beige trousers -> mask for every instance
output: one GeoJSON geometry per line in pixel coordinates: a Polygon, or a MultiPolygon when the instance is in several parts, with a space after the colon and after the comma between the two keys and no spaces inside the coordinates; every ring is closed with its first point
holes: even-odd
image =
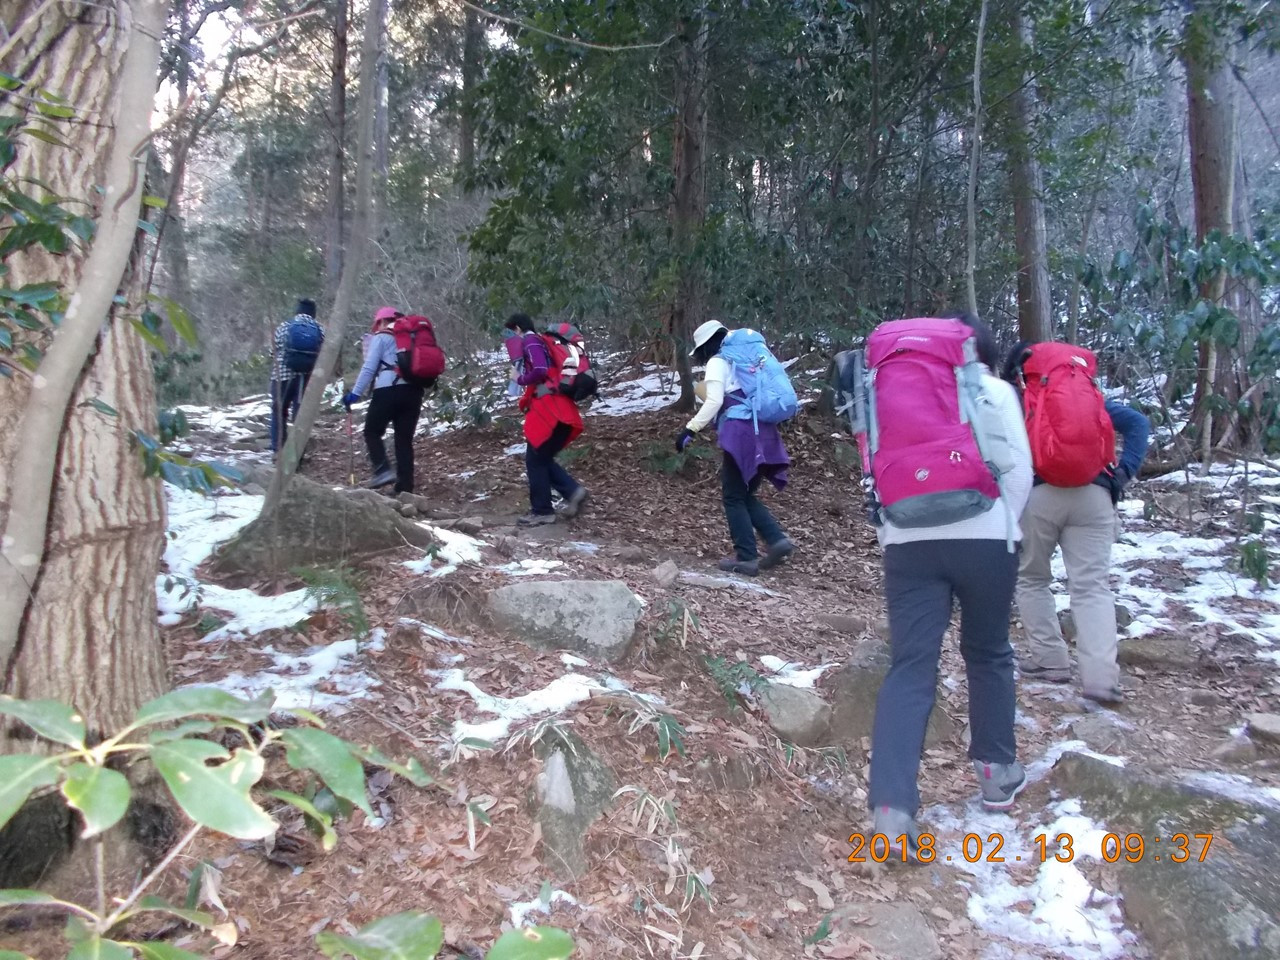
{"type": "Polygon", "coordinates": [[[1069,668],[1069,652],[1061,634],[1051,590],[1051,559],[1056,548],[1061,546],[1067,572],[1071,611],[1076,628],[1076,641],[1082,689],[1090,693],[1107,693],[1120,684],[1116,657],[1117,637],[1114,596],[1110,586],[1111,549],[1117,535],[1117,514],[1108,490],[1096,484],[1068,489],[1041,483],[1034,487],[1021,519],[1023,534],[1016,600],[1028,640],[1030,664],[1042,668],[1069,668]]]}

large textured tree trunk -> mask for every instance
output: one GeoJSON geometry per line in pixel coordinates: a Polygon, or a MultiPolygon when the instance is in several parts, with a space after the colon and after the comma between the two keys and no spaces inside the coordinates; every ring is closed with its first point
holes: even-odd
{"type": "Polygon", "coordinates": [[[674,252],[677,259],[678,279],[674,298],[669,308],[666,325],[681,383],[681,396],[675,405],[678,410],[692,410],[694,405],[692,374],[687,351],[692,332],[703,320],[705,308],[705,286],[701,266],[695,260],[695,246],[705,218],[706,204],[704,155],[707,125],[706,85],[707,79],[708,23],[700,16],[681,24],[682,41],[676,68],[676,116],[673,147],[674,192],[670,211],[674,252]]]}
{"type": "Polygon", "coordinates": [[[465,182],[474,173],[475,159],[475,92],[481,76],[481,61],[483,54],[484,30],[478,12],[469,6],[465,12],[464,40],[462,70],[462,102],[459,125],[459,167],[465,182]]]}
{"type": "MultiPolygon", "coordinates": [[[[1188,130],[1197,242],[1202,242],[1215,229],[1225,236],[1232,233],[1233,196],[1236,161],[1236,85],[1229,62],[1225,39],[1217,34],[1210,11],[1196,9],[1186,19],[1182,51],[1186,76],[1188,111],[1188,130]]],[[[1215,428],[1211,399],[1215,392],[1219,345],[1210,336],[1202,339],[1192,421],[1197,431],[1203,457],[1207,462],[1215,428]]],[[[1201,285],[1200,297],[1215,303],[1224,301],[1226,273],[1220,270],[1201,285]]]]}
{"type": "Polygon", "coordinates": [[[326,299],[331,302],[336,293],[342,271],[345,218],[345,164],[347,59],[348,53],[348,12],[349,0],[335,0],[335,10],[330,92],[329,118],[330,145],[329,154],[329,189],[325,236],[325,283],[326,299]]]}
{"type": "MultiPolygon", "coordinates": [[[[1040,342],[1052,339],[1052,327],[1046,227],[1041,170],[1034,149],[1038,103],[1029,75],[1024,77],[1024,81],[1015,92],[1010,105],[1012,136],[1008,152],[1014,212],[1018,270],[1017,280],[1020,336],[1027,341],[1040,342]]],[[[1030,58],[1033,42],[1031,22],[1019,11],[1014,14],[1014,31],[1023,56],[1030,58]]]]}
{"type": "MultiPolygon", "coordinates": [[[[111,305],[117,290],[131,291],[150,113],[166,6],[158,0],[118,0],[105,6],[48,6],[26,42],[0,69],[67,97],[79,119],[60,131],[70,148],[23,139],[18,171],[44,181],[57,194],[88,203],[98,228],[90,248],[55,258],[38,252],[10,256],[8,284],[56,281],[71,300],[57,335],[40,343],[45,355],[36,374],[0,378],[0,516],[5,536],[0,572],[0,654],[4,692],[27,698],[53,698],[75,704],[93,732],[113,731],[165,687],[165,664],[155,616],[155,575],[164,544],[164,501],[159,480],[145,477],[131,438],[133,430],[155,433],[154,391],[147,348],[122,310],[111,305]],[[119,416],[103,414],[89,404],[96,399],[112,406],[119,416]]],[[[37,838],[12,824],[0,839],[0,869],[13,865],[41,868],[30,845],[15,862],[10,844],[37,838]]],[[[7,724],[0,728],[0,751],[31,749],[7,724]]],[[[5,112],[21,112],[30,106],[25,97],[6,95],[5,112]]],[[[15,24],[21,3],[0,3],[3,22],[15,24]]]]}

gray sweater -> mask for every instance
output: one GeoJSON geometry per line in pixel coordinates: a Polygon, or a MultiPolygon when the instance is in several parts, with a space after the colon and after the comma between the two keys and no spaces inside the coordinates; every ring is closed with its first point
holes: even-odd
{"type": "Polygon", "coordinates": [[[352,391],[363,398],[368,396],[371,383],[374,390],[389,387],[402,382],[396,375],[397,353],[394,334],[384,332],[372,336],[366,346],[363,364],[352,391]]]}

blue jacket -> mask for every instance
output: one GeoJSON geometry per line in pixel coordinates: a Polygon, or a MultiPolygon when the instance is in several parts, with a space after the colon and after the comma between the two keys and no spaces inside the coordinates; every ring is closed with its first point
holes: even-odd
{"type": "MultiPolygon", "coordinates": [[[[1122,497],[1124,488],[1137,474],[1146,455],[1149,446],[1150,426],[1148,419],[1134,408],[1116,401],[1107,400],[1104,405],[1122,445],[1122,450],[1114,472],[1106,468],[1091,482],[1111,490],[1113,502],[1117,502],[1122,497]]],[[[1034,479],[1035,486],[1045,482],[1037,475],[1034,479]]]]}

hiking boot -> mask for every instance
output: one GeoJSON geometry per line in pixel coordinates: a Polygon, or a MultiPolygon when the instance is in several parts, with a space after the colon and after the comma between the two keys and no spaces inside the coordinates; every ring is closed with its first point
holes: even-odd
{"type": "Polygon", "coordinates": [[[388,485],[395,482],[396,478],[395,472],[388,467],[376,472],[372,479],[365,484],[366,488],[373,489],[377,489],[388,485]]]}
{"type": "Polygon", "coordinates": [[[559,512],[561,516],[567,519],[571,519],[577,516],[582,506],[588,498],[588,490],[580,484],[569,497],[565,501],[559,512]]]}
{"type": "Polygon", "coordinates": [[[868,838],[868,845],[874,844],[872,838],[879,834],[884,835],[888,843],[889,853],[888,863],[902,862],[903,855],[901,837],[906,835],[907,862],[918,862],[920,827],[913,817],[905,811],[887,806],[876,807],[874,815],[871,838],[868,838]]]}
{"type": "Polygon", "coordinates": [[[757,576],[761,564],[756,560],[740,560],[735,557],[727,557],[718,562],[718,568],[723,571],[751,576],[757,576]]]}
{"type": "Polygon", "coordinates": [[[1024,769],[1020,763],[1001,764],[974,760],[973,765],[980,785],[984,810],[999,811],[1009,809],[1018,795],[1028,783],[1024,769]]]}
{"type": "Polygon", "coordinates": [[[1043,667],[1031,664],[1026,665],[1019,665],[1019,672],[1024,679],[1058,684],[1065,684],[1071,681],[1070,667],[1043,667]]]}
{"type": "Polygon", "coordinates": [[[529,527],[556,523],[558,518],[555,513],[543,514],[530,512],[518,518],[517,523],[520,526],[529,527]]]}
{"type": "Polygon", "coordinates": [[[1104,691],[1097,691],[1083,690],[1082,694],[1085,698],[1100,704],[1108,706],[1116,706],[1122,704],[1125,700],[1123,690],[1118,686],[1116,686],[1104,691]]]}
{"type": "Polygon", "coordinates": [[[788,538],[784,537],[776,543],[769,546],[764,557],[759,560],[758,566],[760,570],[766,570],[782,564],[794,551],[796,545],[788,538]]]}

